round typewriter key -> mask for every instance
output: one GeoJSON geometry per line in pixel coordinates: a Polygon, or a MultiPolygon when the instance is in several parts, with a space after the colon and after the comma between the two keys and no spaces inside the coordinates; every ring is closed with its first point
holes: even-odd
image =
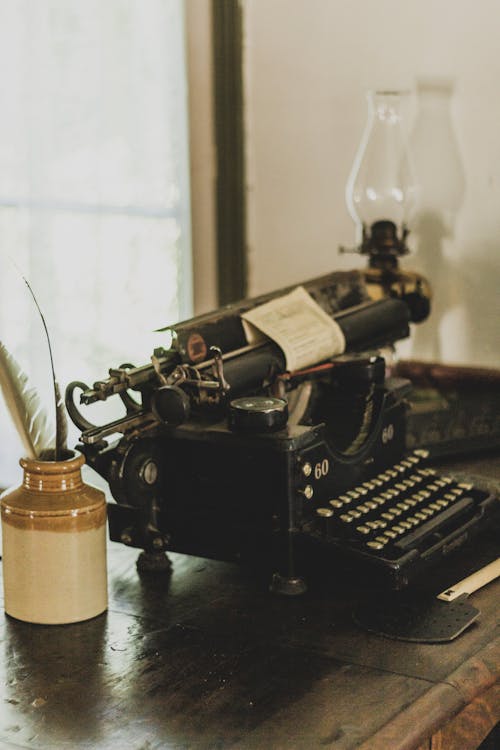
{"type": "Polygon", "coordinates": [[[436,512],[441,510],[441,506],[438,503],[434,502],[429,504],[429,508],[430,508],[436,512]]]}
{"type": "Polygon", "coordinates": [[[441,508],[445,508],[448,507],[449,503],[447,500],[440,498],[436,500],[436,502],[441,508]]]}
{"type": "Polygon", "coordinates": [[[235,399],[230,404],[228,419],[230,429],[251,432],[265,432],[274,431],[282,428],[286,425],[288,418],[288,405],[286,400],[273,397],[255,396],[235,399]]]}
{"type": "Polygon", "coordinates": [[[389,542],[389,538],[384,535],[382,535],[375,538],[375,541],[377,541],[383,544],[384,545],[388,543],[389,542]]]}
{"type": "Polygon", "coordinates": [[[353,509],[348,512],[348,514],[354,519],[359,519],[362,515],[363,514],[356,509],[353,509]]]}
{"type": "Polygon", "coordinates": [[[410,506],[405,502],[401,502],[397,504],[397,506],[401,511],[405,511],[410,509],[410,506]]]}
{"type": "Polygon", "coordinates": [[[354,517],[351,516],[347,514],[342,514],[340,517],[341,520],[346,523],[351,523],[355,520],[354,517]]]}
{"type": "Polygon", "coordinates": [[[347,495],[341,495],[340,498],[341,501],[346,504],[350,504],[352,502],[352,498],[347,495]]]}
{"type": "Polygon", "coordinates": [[[321,517],[325,518],[329,518],[333,516],[333,512],[332,510],[328,508],[321,507],[316,509],[316,514],[321,517]]]}
{"type": "Polygon", "coordinates": [[[394,520],[395,516],[396,515],[390,512],[385,512],[381,514],[384,519],[388,521],[390,521],[394,520]]]}
{"type": "Polygon", "coordinates": [[[333,508],[340,509],[344,506],[344,503],[342,501],[335,499],[333,499],[329,501],[329,503],[333,508]]]}
{"type": "Polygon", "coordinates": [[[371,533],[371,531],[369,527],[362,525],[364,526],[360,526],[356,527],[356,531],[364,535],[367,535],[371,533]]]}
{"type": "Polygon", "coordinates": [[[429,457],[429,451],[426,449],[415,449],[413,452],[414,455],[420,458],[425,459],[429,457]]]}
{"type": "Polygon", "coordinates": [[[370,509],[367,505],[363,504],[361,504],[357,506],[357,510],[362,513],[365,514],[369,513],[370,509]]]}
{"type": "Polygon", "coordinates": [[[384,544],[380,542],[374,541],[369,541],[366,545],[372,549],[378,550],[382,550],[384,546],[384,544]]]}

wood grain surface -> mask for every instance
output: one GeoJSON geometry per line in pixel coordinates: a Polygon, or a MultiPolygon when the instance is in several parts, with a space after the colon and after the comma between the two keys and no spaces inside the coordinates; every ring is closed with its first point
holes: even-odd
{"type": "MultiPolygon", "coordinates": [[[[205,750],[225,749],[308,750],[326,748],[333,750],[430,750],[431,735],[434,748],[454,750],[457,738],[465,737],[458,750],[474,747],[500,717],[498,694],[500,655],[498,611],[500,580],[473,594],[473,603],[481,609],[481,620],[450,644],[414,644],[390,640],[358,629],[352,618],[353,605],[368,592],[353,588],[341,570],[324,570],[303,598],[276,598],[267,591],[267,579],[253,571],[229,564],[172,554],[172,575],[140,578],[135,569],[136,551],[111,543],[108,550],[110,607],[108,613],[85,623],[63,626],[33,626],[0,615],[0,748],[62,749],[205,750]]],[[[498,555],[497,539],[488,537],[439,569],[430,583],[439,590],[498,555]]]]}

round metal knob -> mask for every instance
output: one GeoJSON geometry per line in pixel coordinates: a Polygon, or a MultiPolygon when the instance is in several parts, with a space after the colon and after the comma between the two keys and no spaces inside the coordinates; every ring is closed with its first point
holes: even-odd
{"type": "Polygon", "coordinates": [[[288,406],[286,400],[274,397],[256,396],[250,396],[233,400],[230,405],[228,422],[231,429],[252,432],[267,432],[281,429],[286,425],[288,417],[288,406]]]}

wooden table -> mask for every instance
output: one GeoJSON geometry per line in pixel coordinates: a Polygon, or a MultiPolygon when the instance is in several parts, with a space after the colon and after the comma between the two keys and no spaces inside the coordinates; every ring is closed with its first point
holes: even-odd
{"type": "MultiPolygon", "coordinates": [[[[68,626],[32,626],[0,615],[0,748],[50,748],[125,748],[133,750],[252,748],[260,749],[405,750],[468,750],[476,747],[500,719],[500,636],[498,624],[499,580],[474,594],[474,602],[482,611],[481,621],[447,645],[411,644],[368,634],[353,623],[352,610],[356,595],[338,570],[327,570],[302,598],[277,598],[268,593],[265,582],[235,565],[172,554],[174,567],[171,577],[139,578],[134,567],[137,551],[109,543],[109,613],[90,621],[68,626]]],[[[437,576],[435,583],[445,586],[499,554],[494,536],[470,548],[437,576]]],[[[469,465],[477,473],[500,477],[500,458],[469,465]]]]}

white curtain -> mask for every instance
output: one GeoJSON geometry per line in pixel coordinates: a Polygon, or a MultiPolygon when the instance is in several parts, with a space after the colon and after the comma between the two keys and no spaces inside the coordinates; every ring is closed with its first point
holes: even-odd
{"type": "MultiPolygon", "coordinates": [[[[71,379],[89,382],[106,377],[108,368],[126,362],[144,364],[155,347],[168,343],[154,329],[191,315],[191,281],[189,211],[187,101],[182,0],[1,0],[0,11],[0,335],[40,389],[43,398],[48,399],[46,347],[32,302],[10,265],[9,256],[29,279],[44,313],[54,349],[56,373],[63,389],[71,379]]],[[[18,476],[17,462],[22,450],[1,403],[0,487],[18,476]]]]}

